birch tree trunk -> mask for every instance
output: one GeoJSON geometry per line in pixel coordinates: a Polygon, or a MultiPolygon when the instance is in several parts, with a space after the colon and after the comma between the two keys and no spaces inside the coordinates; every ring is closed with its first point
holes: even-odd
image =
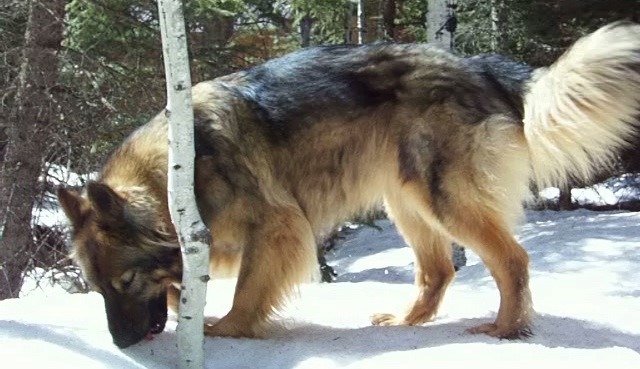
{"type": "Polygon", "coordinates": [[[451,34],[442,28],[449,17],[449,10],[447,6],[449,2],[448,0],[428,0],[428,9],[426,22],[427,38],[427,42],[431,43],[440,44],[443,48],[448,49],[452,48],[453,43],[452,42],[451,34]]]}
{"type": "Polygon", "coordinates": [[[10,113],[6,130],[6,145],[3,149],[0,171],[0,299],[18,297],[22,284],[24,271],[30,260],[30,251],[33,240],[31,227],[33,206],[38,192],[38,178],[42,169],[42,157],[48,131],[57,118],[59,110],[58,104],[52,97],[51,90],[58,84],[58,54],[63,36],[63,23],[66,0],[34,0],[29,2],[29,14],[25,35],[25,40],[14,103],[10,113]]]}
{"type": "Polygon", "coordinates": [[[159,0],[158,4],[167,86],[167,107],[165,112],[169,122],[168,190],[169,210],[181,247],[183,263],[183,271],[181,293],[178,317],[178,346],[180,354],[180,368],[204,368],[203,336],[204,319],[203,312],[206,299],[206,285],[209,278],[209,233],[201,219],[197,209],[194,191],[194,123],[191,93],[191,82],[184,19],[181,0],[159,0]]]}
{"type": "Polygon", "coordinates": [[[362,45],[365,41],[366,37],[366,21],[364,9],[364,0],[357,0],[357,22],[358,36],[357,43],[362,45]]]}
{"type": "MultiPolygon", "coordinates": [[[[453,44],[452,34],[444,28],[450,14],[450,10],[448,6],[456,3],[456,0],[428,0],[428,9],[426,22],[427,36],[427,42],[440,45],[442,48],[453,51],[453,44]]],[[[466,256],[464,247],[454,242],[452,245],[452,259],[456,271],[466,264],[466,256]]]]}

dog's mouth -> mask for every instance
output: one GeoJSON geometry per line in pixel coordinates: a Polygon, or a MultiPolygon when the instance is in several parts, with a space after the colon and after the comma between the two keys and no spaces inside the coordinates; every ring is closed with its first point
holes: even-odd
{"type": "Polygon", "coordinates": [[[157,334],[161,333],[164,329],[167,321],[167,305],[166,294],[162,294],[156,299],[149,303],[148,307],[151,318],[149,329],[147,334],[157,334]]]}
{"type": "Polygon", "coordinates": [[[151,327],[144,333],[140,332],[136,334],[136,330],[129,330],[118,332],[112,332],[113,339],[115,344],[120,348],[125,348],[141,341],[149,341],[154,340],[155,336],[163,332],[165,325],[163,320],[160,321],[151,325],[151,327]]]}
{"type": "Polygon", "coordinates": [[[156,337],[154,336],[158,333],[152,333],[151,331],[149,332],[148,332],[146,336],[145,335],[144,340],[149,341],[153,340],[156,337]]]}
{"type": "Polygon", "coordinates": [[[162,322],[158,322],[154,324],[153,324],[150,328],[146,335],[144,336],[144,340],[149,341],[153,340],[155,336],[163,332],[164,330],[165,324],[162,322]]]}

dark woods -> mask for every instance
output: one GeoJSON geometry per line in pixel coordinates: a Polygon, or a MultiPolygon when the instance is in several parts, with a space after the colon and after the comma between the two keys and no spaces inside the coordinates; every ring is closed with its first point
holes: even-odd
{"type": "MultiPolygon", "coordinates": [[[[59,183],[71,182],[80,188],[87,177],[76,178],[72,173],[93,173],[119,142],[136,127],[145,122],[164,105],[165,91],[156,5],[153,0],[2,0],[0,4],[0,169],[0,299],[18,296],[24,273],[37,267],[62,269],[70,267],[62,249],[64,234],[51,224],[32,220],[54,207],[52,191],[59,183]]],[[[305,46],[356,43],[360,32],[364,42],[424,42],[433,37],[426,32],[428,0],[362,0],[363,28],[358,30],[356,7],[347,0],[308,0],[286,1],[257,0],[185,1],[193,81],[198,82],[249,67],[305,46]]],[[[640,2],[633,0],[563,0],[559,1],[497,0],[490,1],[460,0],[450,14],[458,20],[454,35],[456,51],[461,54],[500,53],[532,66],[543,66],[554,60],[576,39],[611,21],[623,19],[640,21],[640,2]]],[[[636,150],[630,150],[622,156],[617,168],[619,172],[640,170],[640,156],[636,150]]]]}

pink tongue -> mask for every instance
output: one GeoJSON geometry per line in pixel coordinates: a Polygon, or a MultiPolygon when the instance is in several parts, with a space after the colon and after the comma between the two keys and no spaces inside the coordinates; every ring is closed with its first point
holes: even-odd
{"type": "Polygon", "coordinates": [[[145,340],[148,340],[149,341],[154,339],[154,335],[150,332],[145,336],[145,340]]]}

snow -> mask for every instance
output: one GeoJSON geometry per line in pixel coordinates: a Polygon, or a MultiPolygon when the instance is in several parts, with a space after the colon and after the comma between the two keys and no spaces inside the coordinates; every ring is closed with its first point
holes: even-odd
{"type": "MultiPolygon", "coordinates": [[[[368,317],[374,312],[402,312],[415,296],[412,280],[412,255],[388,221],[377,222],[383,231],[365,227],[350,234],[327,259],[339,274],[337,283],[304,285],[279,316],[266,339],[206,338],[205,343],[207,368],[299,368],[308,369],[341,368],[510,368],[517,364],[526,368],[593,367],[640,368],[640,213],[620,212],[593,212],[582,210],[570,212],[527,212],[527,221],[519,228],[518,237],[531,254],[531,288],[537,313],[534,323],[535,336],[524,340],[510,341],[466,333],[465,329],[493,319],[498,306],[498,293],[492,278],[476,256],[470,254],[468,264],[459,271],[434,322],[419,327],[371,327],[368,317]]],[[[177,362],[175,322],[170,320],[165,331],[153,339],[120,351],[111,343],[101,298],[97,293],[69,295],[55,290],[46,289],[19,299],[0,301],[0,352],[4,368],[173,368],[177,362]]],[[[220,317],[230,307],[233,285],[232,279],[211,282],[207,315],[220,317]]]]}
{"type": "MultiPolygon", "coordinates": [[[[599,206],[606,205],[614,205],[629,201],[640,199],[640,173],[626,173],[621,175],[612,177],[602,182],[583,188],[571,188],[572,202],[582,205],[595,205],[599,206]]],[[[560,192],[558,188],[552,187],[548,187],[539,192],[540,197],[551,202],[557,202],[560,192]]]]}

